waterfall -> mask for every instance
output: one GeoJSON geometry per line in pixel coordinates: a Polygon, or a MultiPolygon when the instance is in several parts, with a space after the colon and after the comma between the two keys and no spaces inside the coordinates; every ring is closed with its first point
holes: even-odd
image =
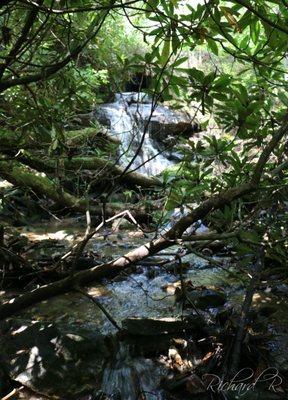
{"type": "Polygon", "coordinates": [[[98,113],[101,112],[105,119],[109,121],[111,134],[120,139],[121,143],[119,154],[119,164],[124,167],[128,166],[137,152],[137,156],[133,162],[129,169],[131,170],[138,169],[136,170],[149,176],[154,176],[161,173],[164,169],[174,164],[172,161],[167,159],[164,155],[160,154],[149,134],[149,121],[156,117],[159,120],[162,116],[166,118],[170,116],[168,107],[158,106],[153,110],[152,100],[144,93],[125,92],[127,93],[116,93],[114,103],[104,104],[99,106],[98,113]],[[139,147],[142,139],[144,134],[144,141],[139,151],[139,147]]]}

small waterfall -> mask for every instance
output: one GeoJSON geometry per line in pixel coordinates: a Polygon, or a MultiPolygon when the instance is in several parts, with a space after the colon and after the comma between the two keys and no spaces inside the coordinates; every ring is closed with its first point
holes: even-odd
{"type": "Polygon", "coordinates": [[[121,147],[119,157],[119,164],[125,167],[129,164],[135,155],[140,145],[145,129],[145,135],[143,144],[137,156],[131,165],[130,170],[138,169],[136,171],[152,176],[154,176],[160,173],[166,168],[174,164],[172,161],[160,154],[149,135],[149,129],[147,129],[147,125],[150,120],[156,116],[161,119],[161,116],[170,117],[169,111],[168,107],[158,106],[153,110],[152,102],[146,93],[140,93],[126,92],[126,93],[116,93],[114,103],[104,104],[99,107],[106,120],[110,121],[110,132],[121,140],[121,147]]]}

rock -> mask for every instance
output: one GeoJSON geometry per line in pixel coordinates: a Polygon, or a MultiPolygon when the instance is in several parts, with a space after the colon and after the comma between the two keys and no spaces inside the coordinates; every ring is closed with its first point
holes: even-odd
{"type": "Polygon", "coordinates": [[[152,100],[152,99],[147,93],[143,92],[136,92],[128,91],[130,92],[116,93],[115,96],[115,101],[125,101],[128,105],[135,104],[140,104],[138,103],[145,104],[151,104],[152,100]]]}
{"type": "Polygon", "coordinates": [[[274,288],[273,286],[272,293],[274,293],[281,296],[281,295],[286,296],[288,296],[288,285],[284,283],[280,284],[277,284],[274,288]]]}
{"type": "Polygon", "coordinates": [[[183,113],[173,111],[163,106],[158,106],[149,123],[149,134],[159,151],[165,151],[165,156],[170,159],[177,161],[181,160],[182,156],[170,148],[182,137],[188,139],[201,130],[199,123],[195,121],[191,122],[190,118],[183,113]],[[168,147],[171,150],[166,151],[168,147]]]}
{"type": "Polygon", "coordinates": [[[0,338],[0,362],[3,368],[11,378],[38,393],[49,396],[58,396],[62,399],[72,399],[90,390],[94,390],[100,383],[104,361],[110,353],[108,340],[97,331],[97,326],[92,324],[83,326],[60,323],[39,322],[33,323],[17,320],[12,322],[10,330],[0,338]]]}
{"type": "Polygon", "coordinates": [[[267,342],[266,345],[269,351],[269,366],[276,368],[281,374],[288,374],[288,363],[287,354],[288,340],[287,329],[286,332],[277,332],[277,335],[273,336],[272,339],[267,342]]]}
{"type": "MultiPolygon", "coordinates": [[[[192,123],[188,121],[178,120],[173,123],[169,122],[169,124],[166,120],[162,121],[157,120],[154,116],[150,123],[149,130],[151,137],[158,141],[164,141],[168,138],[176,138],[180,136],[186,138],[193,136],[193,134],[199,130],[199,125],[196,123],[192,123]]],[[[178,115],[179,120],[181,115],[178,115]]],[[[186,118],[183,115],[182,118],[186,118]]]]}
{"type": "Polygon", "coordinates": [[[140,231],[134,231],[128,232],[128,237],[135,238],[141,238],[145,237],[145,236],[144,232],[139,230],[140,231]]]}
{"type": "Polygon", "coordinates": [[[163,354],[166,354],[174,335],[174,333],[165,335],[157,335],[153,336],[153,340],[148,340],[145,337],[143,341],[143,336],[135,335],[131,335],[127,336],[124,332],[125,338],[125,342],[129,347],[129,353],[131,357],[138,357],[153,358],[158,357],[163,354]]]}
{"type": "MultiPolygon", "coordinates": [[[[172,283],[168,283],[168,284],[162,286],[162,290],[169,294],[173,295],[174,293],[176,300],[176,301],[180,301],[183,298],[182,293],[182,285],[180,280],[179,280],[172,283]]],[[[184,282],[186,290],[189,289],[187,290],[193,289],[193,284],[191,280],[185,280],[184,282]]],[[[166,265],[165,268],[166,270],[166,265]]]]}
{"type": "Polygon", "coordinates": [[[147,72],[136,72],[130,77],[129,81],[125,82],[125,91],[127,92],[129,91],[138,92],[144,89],[148,89],[151,85],[152,79],[151,75],[147,74],[147,72]]]}
{"type": "Polygon", "coordinates": [[[223,309],[218,312],[215,318],[217,323],[222,327],[225,326],[226,322],[228,321],[231,314],[232,314],[232,310],[230,309],[223,309]]]}
{"type": "Polygon", "coordinates": [[[186,384],[186,390],[193,395],[204,393],[208,390],[207,389],[205,385],[201,379],[195,374],[191,374],[189,378],[187,379],[186,384]]]}
{"type": "Polygon", "coordinates": [[[96,119],[100,125],[102,125],[108,128],[112,127],[111,126],[111,122],[106,112],[100,107],[98,107],[93,110],[93,119],[96,119]]]}
{"type": "Polygon", "coordinates": [[[151,336],[164,334],[177,333],[181,332],[184,330],[198,330],[204,325],[202,320],[199,316],[193,315],[183,320],[176,318],[139,318],[135,317],[125,319],[122,323],[122,327],[126,330],[132,335],[151,336]]]}
{"type": "MultiPolygon", "coordinates": [[[[224,305],[226,301],[226,297],[225,293],[211,289],[204,288],[204,289],[195,288],[195,289],[190,290],[186,290],[187,299],[193,302],[196,307],[202,309],[217,307],[224,305]]],[[[189,301],[187,301],[185,305],[189,307],[189,301]]]]}
{"type": "Polygon", "coordinates": [[[175,347],[173,347],[168,350],[168,357],[172,360],[174,361],[172,362],[179,364],[177,365],[182,365],[183,363],[182,358],[178,351],[175,347]]]}

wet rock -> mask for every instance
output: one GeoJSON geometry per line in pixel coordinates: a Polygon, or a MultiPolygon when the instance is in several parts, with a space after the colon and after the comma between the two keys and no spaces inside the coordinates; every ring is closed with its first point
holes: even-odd
{"type": "Polygon", "coordinates": [[[280,284],[277,284],[274,288],[273,286],[272,292],[278,295],[288,296],[288,285],[284,283],[280,284]]]}
{"type": "Polygon", "coordinates": [[[197,308],[204,309],[218,307],[224,305],[227,299],[225,293],[211,289],[203,288],[203,289],[196,288],[191,290],[186,290],[187,301],[185,305],[189,307],[189,301],[193,303],[197,308]]]}
{"type": "Polygon", "coordinates": [[[99,124],[104,126],[110,128],[111,124],[111,122],[107,114],[101,107],[98,107],[93,110],[93,118],[97,120],[99,124]]]}
{"type": "Polygon", "coordinates": [[[125,343],[129,345],[129,354],[133,357],[137,357],[154,358],[166,353],[170,345],[172,338],[173,340],[174,333],[170,334],[153,336],[153,340],[143,340],[143,336],[135,335],[125,335],[125,343]]]}
{"type": "Polygon", "coordinates": [[[267,343],[267,346],[269,350],[269,357],[270,363],[268,364],[272,367],[276,368],[279,372],[283,374],[283,373],[287,374],[288,372],[288,361],[287,357],[288,337],[287,332],[277,332],[277,335],[273,337],[273,339],[267,343]]]}
{"type": "Polygon", "coordinates": [[[116,93],[115,96],[115,101],[119,101],[120,100],[125,101],[128,105],[135,104],[140,104],[138,103],[145,104],[151,104],[152,100],[152,99],[147,93],[143,92],[138,92],[140,91],[135,92],[129,91],[130,92],[116,93]]]}
{"type": "Polygon", "coordinates": [[[81,394],[96,388],[100,381],[104,361],[109,355],[109,344],[106,338],[98,332],[96,325],[85,326],[57,323],[39,322],[33,323],[19,320],[11,322],[10,331],[0,338],[0,346],[1,350],[0,359],[1,365],[11,378],[38,393],[46,395],[72,399],[81,394]]]}
{"type": "Polygon", "coordinates": [[[169,110],[167,107],[159,106],[149,122],[149,134],[159,151],[165,151],[165,156],[169,159],[179,161],[182,159],[182,155],[175,151],[175,145],[179,140],[180,138],[184,138],[188,139],[201,130],[200,125],[197,121],[191,121],[189,117],[186,114],[169,110]]]}
{"type": "Polygon", "coordinates": [[[100,264],[101,263],[99,260],[95,260],[95,258],[91,257],[81,256],[77,261],[77,263],[74,267],[74,261],[75,260],[71,259],[66,263],[65,268],[69,268],[68,269],[75,267],[75,270],[79,271],[88,269],[100,264]]]}
{"type": "Polygon", "coordinates": [[[155,117],[151,120],[149,128],[150,133],[151,137],[158,141],[162,142],[167,140],[167,138],[171,138],[181,136],[187,138],[191,137],[194,133],[199,131],[199,124],[195,123],[191,123],[191,122],[187,120],[183,120],[185,117],[181,115],[177,115],[177,120],[171,123],[166,120],[159,120],[155,117]]]}
{"type": "Polygon", "coordinates": [[[144,238],[145,236],[144,232],[142,231],[131,231],[133,232],[128,232],[128,237],[135,238],[144,238]]]}
{"type": "MultiPolygon", "coordinates": [[[[162,290],[171,295],[173,295],[174,293],[176,301],[179,301],[183,299],[183,297],[182,284],[180,280],[177,281],[172,283],[165,284],[167,285],[162,286],[162,290]]],[[[189,288],[193,289],[193,285],[191,280],[186,280],[184,283],[186,290],[189,288]]]]}
{"type": "Polygon", "coordinates": [[[181,356],[178,351],[175,347],[171,347],[173,348],[169,348],[168,353],[168,357],[170,361],[171,367],[175,370],[180,372],[181,371],[185,369],[185,364],[181,356]]]}
{"type": "Polygon", "coordinates": [[[130,333],[130,334],[134,335],[149,336],[165,334],[176,333],[182,332],[184,330],[193,330],[197,331],[203,324],[202,320],[199,316],[193,315],[183,320],[176,318],[137,318],[137,317],[125,319],[122,323],[122,327],[130,333]]]}

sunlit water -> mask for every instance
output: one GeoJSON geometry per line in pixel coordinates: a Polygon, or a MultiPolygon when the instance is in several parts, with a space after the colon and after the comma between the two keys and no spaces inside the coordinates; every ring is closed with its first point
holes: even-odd
{"type": "Polygon", "coordinates": [[[159,120],[163,119],[163,121],[177,122],[177,118],[174,113],[164,106],[157,105],[155,108],[150,99],[143,93],[120,93],[116,94],[114,103],[106,104],[99,106],[110,122],[110,128],[111,134],[121,140],[121,147],[119,157],[119,163],[124,167],[128,166],[132,162],[130,170],[138,169],[136,170],[149,176],[154,176],[160,173],[166,168],[175,164],[159,153],[149,135],[148,122],[155,117],[159,120]]]}

